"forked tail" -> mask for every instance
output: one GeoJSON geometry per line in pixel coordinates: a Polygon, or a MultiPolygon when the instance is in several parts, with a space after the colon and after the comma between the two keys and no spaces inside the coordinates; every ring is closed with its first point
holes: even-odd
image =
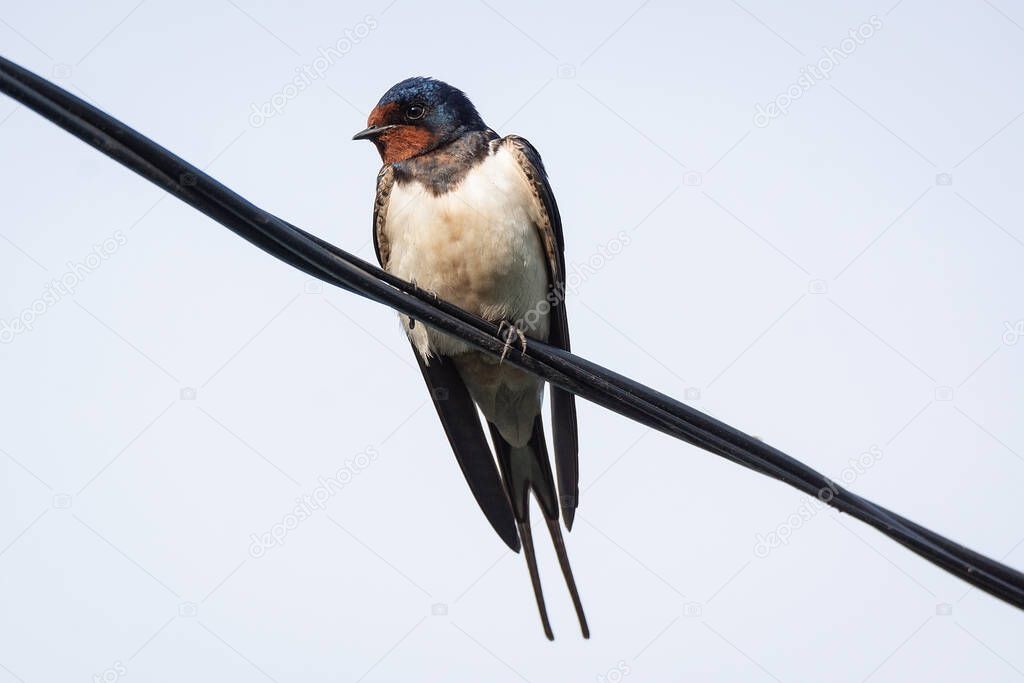
{"type": "Polygon", "coordinates": [[[526,446],[516,447],[508,443],[493,425],[489,425],[496,451],[503,482],[510,498],[543,628],[548,640],[554,640],[548,617],[537,565],[529,518],[529,500],[531,491],[536,498],[544,515],[563,575],[575,609],[583,637],[589,639],[590,633],[567,553],[559,522],[559,507],[549,461],[541,418],[537,415],[531,437],[526,446]]]}

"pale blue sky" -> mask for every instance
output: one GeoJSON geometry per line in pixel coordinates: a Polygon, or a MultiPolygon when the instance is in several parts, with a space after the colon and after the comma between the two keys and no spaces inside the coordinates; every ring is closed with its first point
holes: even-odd
{"type": "MultiPolygon", "coordinates": [[[[304,278],[6,98],[0,100],[0,378],[0,683],[105,680],[574,681],[1015,681],[1024,669],[1022,613],[973,590],[869,529],[779,484],[582,402],[580,511],[568,545],[594,636],[582,642],[550,548],[539,552],[557,642],[544,641],[522,559],[506,553],[466,490],[392,312],[304,278]],[[251,546],[338,469],[350,473],[325,505],[259,554],[251,546]]],[[[0,0],[0,53],[89,99],[269,210],[368,259],[376,157],[371,145],[349,141],[383,91],[407,75],[432,75],[465,89],[491,127],[529,137],[544,156],[564,219],[568,263],[584,274],[569,298],[574,351],[696,405],[796,456],[879,503],[1015,567],[1024,567],[1024,304],[1024,210],[1022,204],[1024,9],[1008,0],[740,3],[329,2],[187,1],[18,3],[0,0]],[[782,94],[785,115],[754,117],[782,94]]]]}

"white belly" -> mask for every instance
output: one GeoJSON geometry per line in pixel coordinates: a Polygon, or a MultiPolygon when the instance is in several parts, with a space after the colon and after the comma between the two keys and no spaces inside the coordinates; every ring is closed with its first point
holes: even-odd
{"type": "MultiPolygon", "coordinates": [[[[395,183],[391,193],[384,229],[390,250],[387,270],[487,320],[520,322],[527,335],[546,341],[548,334],[548,276],[544,251],[535,226],[540,222],[539,208],[529,185],[510,152],[502,148],[474,167],[454,190],[437,197],[417,182],[395,183]]],[[[464,343],[418,324],[411,332],[403,316],[403,326],[424,358],[434,354],[453,355],[470,350],[464,343]]]]}

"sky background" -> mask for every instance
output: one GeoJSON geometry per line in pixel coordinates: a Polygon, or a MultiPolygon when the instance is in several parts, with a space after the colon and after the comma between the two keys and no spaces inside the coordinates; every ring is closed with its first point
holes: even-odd
{"type": "MultiPolygon", "coordinates": [[[[1017,681],[1024,677],[1023,614],[949,576],[859,522],[820,507],[794,490],[581,401],[581,505],[568,546],[594,637],[581,641],[550,545],[541,541],[538,553],[557,642],[543,639],[524,564],[491,531],[464,484],[392,311],[306,278],[6,98],[0,98],[0,660],[0,681],[595,681],[1017,681]],[[293,525],[291,508],[341,470],[324,509],[293,525]]],[[[569,314],[577,353],[680,398],[792,454],[880,504],[1015,567],[1024,567],[1024,208],[1022,203],[1024,8],[1010,0],[896,1],[851,3],[693,2],[594,3],[373,1],[273,3],[256,0],[20,3],[0,1],[0,53],[86,98],[276,214],[368,259],[377,152],[350,139],[384,90],[410,75],[434,75],[466,90],[492,128],[529,137],[544,157],[562,211],[570,272],[569,314]]]]}

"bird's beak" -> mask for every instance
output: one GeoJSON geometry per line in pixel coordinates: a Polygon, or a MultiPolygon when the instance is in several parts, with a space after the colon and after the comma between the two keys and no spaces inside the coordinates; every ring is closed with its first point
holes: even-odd
{"type": "Polygon", "coordinates": [[[396,127],[395,125],[372,125],[355,134],[352,139],[355,140],[373,140],[380,135],[396,127]]]}

